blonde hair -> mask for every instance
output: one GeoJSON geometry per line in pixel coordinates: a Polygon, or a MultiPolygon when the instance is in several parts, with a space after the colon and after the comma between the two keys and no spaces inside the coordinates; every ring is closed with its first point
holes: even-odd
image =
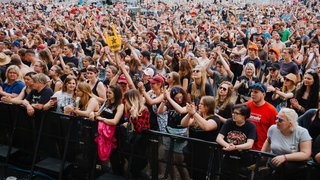
{"type": "Polygon", "coordinates": [[[138,118],[136,117],[141,116],[141,114],[144,109],[144,103],[145,103],[143,99],[138,90],[128,90],[124,95],[126,106],[130,107],[128,109],[128,110],[130,114],[130,117],[134,118],[138,118]]]}
{"type": "Polygon", "coordinates": [[[290,131],[293,132],[296,128],[298,125],[298,121],[297,123],[298,117],[298,115],[295,110],[288,108],[282,108],[279,113],[280,114],[282,113],[287,119],[291,124],[292,126],[290,127],[290,131]]]}
{"type": "MultiPolygon", "coordinates": [[[[253,63],[247,63],[245,66],[244,70],[247,71],[245,70],[249,67],[252,69],[253,73],[253,77],[257,76],[256,75],[256,71],[255,67],[253,63]]],[[[246,74],[246,73],[245,72],[245,74],[246,74]]]]}
{"type": "Polygon", "coordinates": [[[198,86],[194,80],[191,86],[191,97],[192,101],[195,97],[199,98],[206,95],[205,86],[206,88],[207,79],[207,75],[205,69],[199,65],[198,65],[194,68],[199,68],[201,73],[201,77],[200,88],[199,90],[197,87],[198,86]],[[198,92],[196,91],[200,91],[200,93],[198,92]]]}
{"type": "Polygon", "coordinates": [[[8,75],[10,70],[14,70],[17,75],[17,77],[16,82],[18,80],[22,80],[22,76],[20,72],[20,68],[18,66],[14,65],[11,65],[7,68],[6,73],[6,80],[5,81],[7,84],[8,80],[8,75]]]}

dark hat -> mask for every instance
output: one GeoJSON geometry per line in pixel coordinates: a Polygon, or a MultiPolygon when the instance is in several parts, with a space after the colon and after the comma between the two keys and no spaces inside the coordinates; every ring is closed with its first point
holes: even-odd
{"type": "Polygon", "coordinates": [[[280,69],[280,65],[277,63],[273,63],[272,62],[271,67],[278,70],[280,69]]]}
{"type": "Polygon", "coordinates": [[[159,75],[154,76],[152,79],[149,80],[151,84],[155,83],[159,83],[164,84],[164,79],[159,75]]]}
{"type": "Polygon", "coordinates": [[[181,34],[187,33],[186,32],[186,30],[182,29],[178,32],[181,34]]]}
{"type": "Polygon", "coordinates": [[[253,84],[249,87],[252,89],[257,89],[263,92],[264,93],[265,93],[267,89],[266,86],[260,83],[256,83],[254,84],[253,84]]]}
{"type": "Polygon", "coordinates": [[[12,45],[17,47],[20,48],[21,46],[19,41],[13,41],[12,45]]]}
{"type": "Polygon", "coordinates": [[[149,51],[143,51],[142,50],[141,55],[145,57],[150,57],[150,55],[151,55],[149,51]]]}

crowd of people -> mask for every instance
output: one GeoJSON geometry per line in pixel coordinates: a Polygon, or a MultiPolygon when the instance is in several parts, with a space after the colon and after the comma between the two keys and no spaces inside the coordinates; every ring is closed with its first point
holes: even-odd
{"type": "MultiPolygon", "coordinates": [[[[142,130],[149,129],[172,134],[192,137],[215,142],[221,145],[224,152],[222,166],[222,179],[227,179],[234,175],[231,165],[241,157],[239,162],[244,168],[253,162],[242,152],[251,149],[272,153],[276,156],[268,161],[269,166],[277,171],[291,163],[304,162],[312,158],[316,163],[320,163],[320,111],[319,107],[320,47],[320,3],[315,0],[308,1],[294,1],[278,5],[245,4],[226,2],[204,3],[191,1],[167,4],[161,1],[141,4],[141,11],[136,11],[125,3],[119,1],[110,6],[98,7],[93,4],[62,6],[57,3],[48,8],[48,1],[35,3],[31,5],[20,3],[0,3],[1,12],[0,21],[0,62],[1,82],[0,91],[1,101],[24,105],[29,116],[33,116],[36,110],[50,110],[62,113],[86,117],[99,123],[97,142],[101,162],[110,161],[113,173],[122,175],[124,171],[124,162],[114,146],[116,134],[127,136],[127,143],[135,144],[135,151],[142,156],[148,152],[147,139],[142,130]],[[121,39],[120,49],[116,50],[106,40],[108,36],[121,39]],[[126,129],[124,134],[116,131],[116,125],[126,129]],[[106,153],[105,148],[112,148],[111,153],[106,153]],[[105,132],[107,128],[111,136],[106,137],[105,132]]],[[[190,165],[206,168],[208,163],[209,149],[200,145],[193,145],[185,141],[176,140],[173,146],[173,160],[175,164],[190,165]]],[[[173,168],[169,170],[172,178],[179,177],[183,179],[205,179],[206,173],[181,166],[177,168],[173,168]]],[[[149,161],[133,158],[130,171],[133,177],[140,177],[149,161]]],[[[170,147],[170,138],[161,138],[161,156],[167,157],[170,147]]],[[[288,170],[286,177],[298,178],[297,175],[288,170]]],[[[160,173],[164,173],[164,169],[160,165],[160,173]]]]}

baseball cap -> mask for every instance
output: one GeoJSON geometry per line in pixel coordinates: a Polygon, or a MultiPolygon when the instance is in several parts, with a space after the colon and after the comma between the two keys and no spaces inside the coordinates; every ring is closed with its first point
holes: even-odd
{"type": "Polygon", "coordinates": [[[145,68],[147,69],[143,70],[143,72],[145,75],[149,75],[147,76],[153,77],[154,74],[154,70],[151,68],[145,68]]]}
{"type": "Polygon", "coordinates": [[[123,73],[122,76],[121,74],[118,80],[118,83],[126,83],[127,85],[127,81],[124,75],[123,73]]]}
{"type": "Polygon", "coordinates": [[[280,56],[280,52],[276,47],[272,47],[271,49],[270,47],[269,53],[271,51],[275,53],[277,58],[281,57],[280,56]]]}
{"type": "Polygon", "coordinates": [[[254,84],[253,84],[249,87],[252,89],[257,89],[263,92],[264,93],[265,93],[267,89],[266,86],[260,83],[256,83],[254,84]]]}
{"type": "Polygon", "coordinates": [[[280,65],[277,63],[272,63],[271,65],[271,69],[272,68],[279,70],[280,69],[280,65]]]}
{"type": "Polygon", "coordinates": [[[149,80],[151,84],[155,83],[159,83],[164,84],[164,79],[159,75],[154,76],[152,79],[149,80]]]}
{"type": "Polygon", "coordinates": [[[39,44],[41,45],[37,46],[37,49],[39,50],[43,50],[47,47],[43,44],[39,44]]]}
{"type": "Polygon", "coordinates": [[[17,47],[20,48],[21,46],[19,41],[13,41],[12,45],[17,47]]]}

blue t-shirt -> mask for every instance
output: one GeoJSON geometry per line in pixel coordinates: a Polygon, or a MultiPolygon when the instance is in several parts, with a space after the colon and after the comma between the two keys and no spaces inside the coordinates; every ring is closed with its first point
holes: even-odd
{"type": "Polygon", "coordinates": [[[20,94],[20,93],[24,87],[25,86],[23,82],[19,80],[10,85],[7,83],[2,83],[1,86],[6,93],[10,93],[10,94],[14,93],[16,94],[20,94]]]}

